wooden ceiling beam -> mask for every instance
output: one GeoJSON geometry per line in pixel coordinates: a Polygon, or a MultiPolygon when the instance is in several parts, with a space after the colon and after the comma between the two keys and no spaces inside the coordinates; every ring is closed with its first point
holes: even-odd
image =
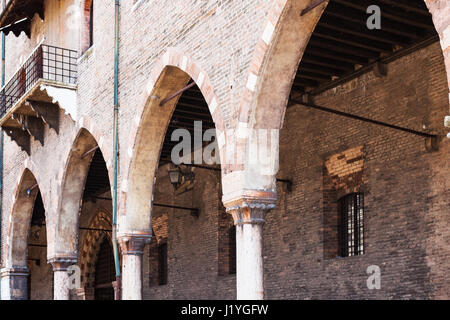
{"type": "MultiPolygon", "coordinates": [[[[421,28],[429,29],[430,30],[434,28],[434,26],[430,26],[429,22],[421,17],[409,15],[405,17],[401,15],[397,12],[394,14],[386,10],[383,10],[383,16],[387,18],[401,22],[405,24],[410,25],[421,28]]],[[[373,1],[361,0],[356,1],[350,0],[332,0],[347,7],[354,8],[365,12],[369,6],[374,4],[373,1]]]]}
{"type": "Polygon", "coordinates": [[[357,48],[333,41],[329,40],[324,41],[320,39],[314,35],[310,40],[310,44],[320,48],[329,50],[335,52],[339,55],[348,55],[361,58],[370,59],[376,59],[380,56],[380,52],[371,51],[363,49],[357,48]]]}
{"type": "Polygon", "coordinates": [[[332,30],[327,30],[327,28],[322,26],[317,28],[314,32],[314,36],[324,41],[330,40],[341,44],[345,46],[350,46],[364,50],[368,50],[371,52],[384,53],[393,52],[393,45],[391,45],[376,41],[372,40],[367,40],[363,38],[358,38],[339,33],[332,30]]]}

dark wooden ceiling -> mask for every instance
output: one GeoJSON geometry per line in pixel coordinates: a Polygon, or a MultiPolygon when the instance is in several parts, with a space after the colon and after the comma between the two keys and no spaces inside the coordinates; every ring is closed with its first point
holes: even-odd
{"type": "Polygon", "coordinates": [[[319,93],[360,75],[363,70],[369,70],[368,66],[378,62],[389,61],[390,57],[400,56],[400,52],[409,48],[418,48],[439,40],[437,35],[431,17],[423,0],[331,0],[316,27],[310,40],[300,64],[292,88],[293,93],[319,93]],[[368,30],[367,25],[367,19],[371,16],[365,12],[370,5],[378,5],[381,9],[381,30],[368,30]]]}
{"type": "Polygon", "coordinates": [[[7,35],[11,30],[18,37],[23,30],[30,38],[31,20],[37,12],[42,20],[44,17],[44,0],[10,0],[1,14],[0,19],[0,28],[6,28],[2,30],[7,35]],[[24,19],[27,18],[29,19],[19,24],[13,25],[19,21],[24,19]]]}
{"type": "Polygon", "coordinates": [[[187,129],[191,135],[191,140],[192,152],[194,145],[194,121],[202,121],[202,136],[205,131],[211,128],[215,128],[214,123],[207,104],[200,90],[196,84],[193,87],[185,91],[180,97],[167,130],[160,158],[160,165],[171,162],[171,152],[173,147],[179,143],[179,141],[171,141],[172,132],[177,129],[187,129]]]}
{"type": "MultiPolygon", "coordinates": [[[[292,93],[298,94],[309,93],[319,93],[359,76],[363,73],[372,70],[375,63],[380,62],[388,63],[392,60],[439,40],[430,15],[423,0],[331,0],[315,29],[299,66],[292,88],[292,93]],[[381,30],[369,30],[366,23],[369,16],[366,12],[369,5],[378,5],[381,9],[381,30]]],[[[183,93],[179,100],[166,134],[160,160],[161,165],[170,162],[171,149],[179,142],[171,142],[171,134],[175,129],[184,128],[189,130],[193,139],[194,135],[193,128],[195,120],[201,120],[203,124],[203,132],[207,129],[215,127],[207,105],[198,87],[195,86],[183,93]]]]}
{"type": "Polygon", "coordinates": [[[86,201],[94,199],[99,196],[106,192],[110,191],[110,184],[107,167],[100,149],[97,149],[94,154],[91,163],[85,185],[84,193],[83,197],[86,201]]]}

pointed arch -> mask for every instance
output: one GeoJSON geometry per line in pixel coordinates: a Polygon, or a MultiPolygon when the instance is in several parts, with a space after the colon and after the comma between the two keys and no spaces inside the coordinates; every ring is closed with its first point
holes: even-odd
{"type": "Polygon", "coordinates": [[[127,166],[121,185],[122,190],[119,223],[119,232],[122,236],[131,232],[136,232],[151,236],[151,223],[150,216],[154,182],[161,149],[169,122],[177,103],[177,99],[172,99],[160,108],[160,101],[182,88],[192,79],[198,86],[207,104],[215,125],[221,156],[225,145],[224,123],[219,101],[215,93],[208,76],[202,69],[198,63],[180,51],[171,47],[156,63],[144,93],[140,109],[134,121],[136,127],[130,136],[129,146],[125,162],[127,166]]]}
{"type": "MultiPolygon", "coordinates": [[[[247,84],[242,97],[238,117],[238,125],[242,123],[249,127],[260,128],[282,128],[284,116],[292,85],[297,69],[310,38],[329,2],[334,0],[326,1],[304,15],[300,17],[300,12],[311,4],[311,0],[275,0],[269,13],[247,74],[247,84]]],[[[424,0],[432,16],[435,28],[439,35],[445,61],[450,94],[450,26],[448,26],[448,4],[443,0],[424,0]]]]}
{"type": "MultiPolygon", "coordinates": [[[[39,191],[39,184],[34,174],[29,168],[25,167],[22,172],[14,193],[14,203],[10,213],[10,219],[7,230],[6,249],[7,256],[5,265],[9,268],[23,267],[27,268],[28,244],[28,238],[35,201],[39,191]]],[[[42,192],[44,207],[46,209],[46,201],[42,192]]]]}
{"type": "Polygon", "coordinates": [[[78,124],[78,132],[74,141],[68,158],[64,167],[64,172],[60,175],[62,176],[56,213],[53,230],[53,240],[49,245],[48,255],[49,259],[56,258],[64,258],[76,260],[77,256],[79,216],[82,204],[83,195],[86,181],[90,167],[96,148],[100,149],[105,160],[110,182],[112,177],[111,168],[110,153],[104,138],[88,118],[81,118],[78,124]]]}

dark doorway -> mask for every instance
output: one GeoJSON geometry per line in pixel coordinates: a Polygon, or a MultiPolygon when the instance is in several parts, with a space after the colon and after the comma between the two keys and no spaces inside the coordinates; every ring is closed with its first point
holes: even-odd
{"type": "Polygon", "coordinates": [[[95,300],[114,300],[114,291],[112,283],[115,281],[115,274],[114,263],[113,250],[109,240],[105,238],[100,246],[96,265],[95,284],[95,300]]]}

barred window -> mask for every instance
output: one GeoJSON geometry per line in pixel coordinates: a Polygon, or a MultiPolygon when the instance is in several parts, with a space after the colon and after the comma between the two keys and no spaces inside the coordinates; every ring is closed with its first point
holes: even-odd
{"type": "Polygon", "coordinates": [[[339,200],[340,206],[340,256],[345,257],[364,254],[364,198],[362,193],[353,193],[348,195],[347,195],[339,200]]]}

